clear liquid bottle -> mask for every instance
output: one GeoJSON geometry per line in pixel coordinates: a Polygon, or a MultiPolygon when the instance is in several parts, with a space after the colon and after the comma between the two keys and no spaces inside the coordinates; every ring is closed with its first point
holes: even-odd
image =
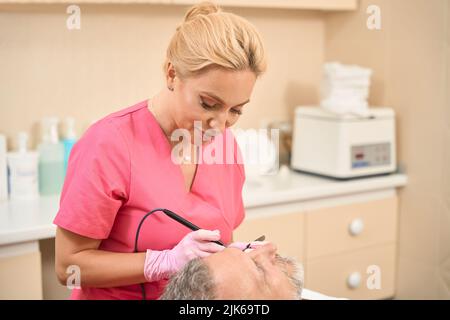
{"type": "Polygon", "coordinates": [[[70,117],[69,117],[65,119],[65,133],[63,141],[64,149],[64,175],[66,174],[67,170],[68,162],[70,155],[70,153],[73,147],[77,140],[76,138],[75,127],[75,119],[70,117]]]}
{"type": "Polygon", "coordinates": [[[59,119],[52,117],[42,118],[41,125],[42,135],[40,144],[38,145],[39,159],[39,190],[41,195],[54,195],[60,193],[64,182],[64,145],[59,141],[58,130],[59,119]]]}

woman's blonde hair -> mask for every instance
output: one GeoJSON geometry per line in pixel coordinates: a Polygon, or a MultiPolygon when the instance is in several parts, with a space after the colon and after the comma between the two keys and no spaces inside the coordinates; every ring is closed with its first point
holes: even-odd
{"type": "Polygon", "coordinates": [[[190,8],[184,17],[184,21],[177,29],[168,47],[164,67],[166,72],[169,61],[173,65],[178,76],[184,78],[196,75],[210,67],[220,67],[234,71],[249,70],[254,72],[257,77],[265,71],[266,67],[265,52],[261,37],[255,27],[248,21],[234,14],[222,11],[220,7],[210,2],[202,2],[190,8]]]}

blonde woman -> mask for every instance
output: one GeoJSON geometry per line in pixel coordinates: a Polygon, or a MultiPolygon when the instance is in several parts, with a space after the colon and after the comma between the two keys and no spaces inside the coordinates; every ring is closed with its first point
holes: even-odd
{"type": "Polygon", "coordinates": [[[61,283],[77,284],[76,279],[80,280],[80,286],[72,291],[71,299],[157,299],[163,291],[168,279],[189,261],[197,257],[205,257],[222,250],[232,242],[232,233],[245,217],[241,193],[245,177],[243,166],[239,161],[238,147],[228,128],[235,124],[249,101],[256,80],[265,70],[265,56],[261,39],[254,26],[239,16],[225,12],[213,4],[205,2],[194,6],[186,13],[183,23],[177,28],[168,48],[164,68],[166,82],[163,88],[153,97],[110,115],[92,125],[74,147],[71,154],[67,174],[60,201],[60,208],[54,222],[58,226],[56,238],[56,271],[61,283]],[[235,163],[224,162],[208,163],[201,161],[207,146],[219,139],[223,140],[225,150],[234,150],[231,156],[235,163]],[[145,215],[156,208],[169,209],[202,229],[193,231],[161,212],[145,215]],[[183,146],[189,146],[181,159],[174,150],[181,143],[171,135],[178,131],[183,133],[183,146]],[[74,272],[71,276],[67,271],[71,265],[74,272]]]}

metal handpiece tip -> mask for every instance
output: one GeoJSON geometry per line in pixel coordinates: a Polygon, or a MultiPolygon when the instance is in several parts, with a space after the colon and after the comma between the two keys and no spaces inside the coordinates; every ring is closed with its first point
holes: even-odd
{"type": "Polygon", "coordinates": [[[265,235],[263,235],[261,236],[255,240],[253,241],[264,241],[265,239],[265,235]]]}

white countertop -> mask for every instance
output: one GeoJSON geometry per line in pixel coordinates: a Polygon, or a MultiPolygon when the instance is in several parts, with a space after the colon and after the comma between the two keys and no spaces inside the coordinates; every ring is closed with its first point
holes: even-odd
{"type": "Polygon", "coordinates": [[[304,201],[367,192],[392,188],[396,188],[405,186],[407,182],[407,176],[399,173],[365,178],[347,180],[343,181],[294,172],[284,167],[275,175],[261,176],[256,179],[248,177],[244,186],[243,197],[246,208],[263,206],[280,203],[284,203],[298,201],[304,201]]]}
{"type": "MultiPolygon", "coordinates": [[[[244,205],[248,208],[297,201],[303,201],[379,190],[404,186],[407,182],[407,177],[402,174],[397,174],[346,181],[339,181],[302,174],[286,170],[281,170],[277,175],[260,177],[256,179],[248,177],[243,193],[244,205]]],[[[4,245],[55,237],[56,226],[52,222],[59,207],[59,196],[51,196],[49,197],[42,197],[36,200],[19,202],[12,201],[0,203],[0,246],[4,245]]]]}
{"type": "Polygon", "coordinates": [[[21,201],[11,201],[0,203],[0,246],[7,244],[17,243],[42,239],[50,238],[55,236],[56,226],[52,224],[54,218],[59,208],[59,195],[55,196],[51,196],[41,197],[35,200],[21,201]]]}

